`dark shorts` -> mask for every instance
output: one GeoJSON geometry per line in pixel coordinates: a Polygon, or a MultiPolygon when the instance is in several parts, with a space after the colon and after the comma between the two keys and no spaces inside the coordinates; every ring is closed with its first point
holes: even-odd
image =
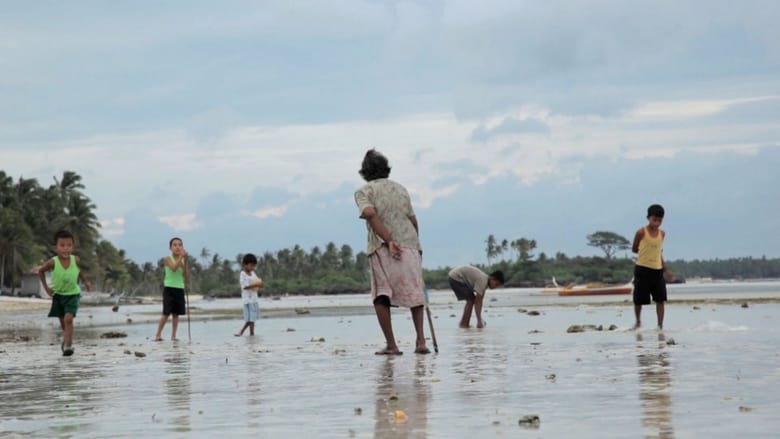
{"type": "Polygon", "coordinates": [[[183,289],[171,287],[164,287],[163,294],[163,309],[162,314],[167,316],[172,314],[177,315],[186,315],[185,297],[185,293],[183,289]]]}
{"type": "Polygon", "coordinates": [[[52,297],[52,303],[48,317],[56,317],[61,318],[65,316],[65,314],[71,314],[75,317],[79,308],[80,298],[80,294],[70,295],[55,294],[52,297]]]}
{"type": "Polygon", "coordinates": [[[651,303],[651,296],[654,303],[667,302],[667,297],[666,284],[663,275],[663,270],[658,270],[636,265],[634,271],[634,280],[633,303],[641,305],[646,305],[651,303]]]}
{"type": "Polygon", "coordinates": [[[467,285],[452,278],[448,278],[449,284],[456,296],[459,301],[464,300],[475,300],[475,294],[473,289],[467,285]]]}

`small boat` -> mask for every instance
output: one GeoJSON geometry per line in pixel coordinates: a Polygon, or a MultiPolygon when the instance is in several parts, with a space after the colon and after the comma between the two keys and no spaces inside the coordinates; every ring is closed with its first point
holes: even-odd
{"type": "Polygon", "coordinates": [[[558,289],[558,296],[572,296],[595,295],[611,295],[630,294],[633,290],[633,285],[629,283],[624,285],[613,285],[591,286],[587,285],[581,286],[576,286],[565,288],[558,289]]]}
{"type": "Polygon", "coordinates": [[[546,292],[557,292],[559,296],[573,296],[596,295],[611,295],[630,294],[633,290],[633,280],[625,284],[619,285],[615,285],[599,283],[591,283],[584,285],[575,285],[559,286],[554,277],[553,278],[553,283],[554,287],[550,288],[546,288],[541,291],[546,292]]]}

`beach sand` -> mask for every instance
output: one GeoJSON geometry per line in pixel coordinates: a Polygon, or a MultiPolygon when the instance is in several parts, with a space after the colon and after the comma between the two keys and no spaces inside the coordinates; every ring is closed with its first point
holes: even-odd
{"type": "Polygon", "coordinates": [[[694,302],[669,303],[665,331],[654,330],[654,306],[643,310],[647,328],[632,332],[633,306],[618,298],[583,304],[526,292],[496,291],[486,303],[486,330],[456,328],[462,307],[446,291],[432,294],[439,354],[413,355],[414,337],[408,310],[393,310],[394,327],[404,356],[374,356],[373,351],[382,346],[382,336],[364,296],[290,298],[262,302],[256,337],[232,337],[241,324],[240,301],[192,301],[191,343],[188,339],[186,318],[181,319],[178,342],[151,342],[160,306],[148,305],[121,306],[118,313],[107,307],[82,307],[76,321],[76,355],[61,357],[56,319],[45,319],[46,308],[23,312],[0,312],[0,334],[7,334],[0,350],[0,435],[33,437],[242,436],[379,437],[543,437],[547,438],[664,437],[772,437],[780,428],[778,393],[780,389],[780,305],[772,300],[780,291],[780,283],[759,287],[686,289],[694,302]],[[572,324],[618,326],[614,331],[566,332],[572,324]],[[538,416],[540,423],[520,424],[525,416],[538,416]],[[100,338],[109,331],[127,335],[121,338],[100,338]]]}

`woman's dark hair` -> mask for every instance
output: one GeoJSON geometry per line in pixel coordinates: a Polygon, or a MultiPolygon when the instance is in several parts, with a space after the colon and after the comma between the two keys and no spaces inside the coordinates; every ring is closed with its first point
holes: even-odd
{"type": "Polygon", "coordinates": [[[169,248],[171,248],[174,241],[178,240],[179,241],[183,243],[182,239],[178,237],[174,237],[170,239],[169,244],[169,248]]]}
{"type": "Polygon", "coordinates": [[[250,264],[257,264],[257,259],[255,255],[251,253],[248,253],[243,256],[242,263],[243,265],[250,264]]]}
{"type": "Polygon", "coordinates": [[[387,158],[384,155],[372,148],[366,152],[359,173],[366,181],[370,181],[382,178],[388,178],[390,173],[391,168],[389,166],[387,158]]]}

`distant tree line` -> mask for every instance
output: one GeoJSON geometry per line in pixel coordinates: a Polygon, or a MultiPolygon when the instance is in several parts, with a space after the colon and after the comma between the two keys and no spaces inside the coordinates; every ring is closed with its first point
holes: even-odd
{"type": "MultiPolygon", "coordinates": [[[[52,237],[58,229],[68,229],[76,236],[76,254],[80,256],[84,268],[98,290],[128,295],[160,295],[164,274],[163,259],[139,264],[127,258],[125,252],[100,236],[95,204],[85,194],[81,176],[68,170],[44,187],[35,179],[13,178],[0,170],[0,286],[13,291],[25,275],[54,255],[52,237]]],[[[618,251],[630,249],[630,241],[612,231],[598,231],[586,236],[587,244],[603,251],[604,257],[568,256],[560,252],[551,257],[544,253],[535,254],[537,241],[529,238],[499,239],[490,234],[485,241],[486,264],[473,263],[485,271],[504,270],[508,286],[540,287],[550,283],[553,276],[561,283],[607,282],[618,283],[629,281],[632,277],[633,259],[617,256],[618,251]]],[[[370,286],[367,255],[362,251],[356,253],[349,245],[329,242],[322,248],[316,246],[307,251],[298,245],[274,251],[262,250],[255,253],[258,258],[257,274],[266,281],[265,294],[333,294],[349,292],[366,292],[370,286]]],[[[780,259],[746,257],[742,258],[667,262],[678,278],[705,277],[729,279],[780,278],[780,259]]],[[[238,275],[242,253],[230,260],[203,247],[199,252],[187,254],[192,275],[191,288],[198,293],[222,296],[239,296],[238,275]]],[[[447,288],[447,274],[452,266],[424,270],[425,284],[431,288],[447,288]]]]}

